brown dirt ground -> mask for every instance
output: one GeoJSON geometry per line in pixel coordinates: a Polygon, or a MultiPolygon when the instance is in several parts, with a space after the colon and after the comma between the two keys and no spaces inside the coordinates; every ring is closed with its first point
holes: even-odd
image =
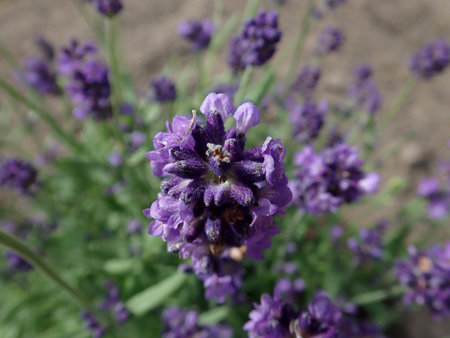
{"type": "MultiPolygon", "coordinates": [[[[325,60],[326,71],[321,86],[321,91],[326,95],[343,95],[350,80],[350,70],[355,63],[368,62],[374,65],[376,79],[385,98],[385,108],[390,105],[409,73],[406,65],[411,53],[423,44],[439,37],[450,38],[450,0],[349,0],[347,4],[326,18],[325,22],[337,25],[345,29],[346,41],[343,51],[325,60]]],[[[381,142],[382,147],[391,145],[407,133],[413,133],[413,138],[407,141],[385,161],[381,174],[384,181],[394,175],[411,177],[413,181],[432,172],[435,161],[442,157],[449,158],[449,150],[446,145],[449,138],[450,112],[450,71],[428,83],[422,83],[386,132],[381,142]]],[[[185,18],[191,19],[212,16],[213,0],[124,0],[126,8],[123,14],[122,42],[126,62],[138,87],[144,91],[151,77],[160,73],[169,56],[175,54],[184,54],[187,50],[176,33],[178,22],[185,18]]],[[[57,44],[64,44],[72,37],[84,38],[92,36],[89,27],[70,1],[52,0],[0,0],[0,40],[19,59],[34,52],[33,37],[40,32],[57,44]]],[[[405,332],[394,336],[415,338],[438,337],[450,334],[450,324],[434,323],[426,311],[407,314],[404,320],[405,332]]],[[[293,39],[300,24],[306,1],[292,0],[280,12],[282,30],[284,34],[281,49],[286,49],[293,39]]],[[[245,1],[226,0],[225,19],[234,11],[245,8],[245,1]]],[[[10,75],[7,65],[0,60],[0,76],[10,75]]],[[[265,9],[273,6],[271,1],[263,1],[265,9]]],[[[306,46],[313,46],[314,36],[310,36],[306,46]]],[[[273,60],[280,63],[280,54],[273,60]]],[[[286,71],[286,67],[280,66],[280,72],[286,71]]],[[[320,29],[321,23],[313,31],[320,29]]]]}

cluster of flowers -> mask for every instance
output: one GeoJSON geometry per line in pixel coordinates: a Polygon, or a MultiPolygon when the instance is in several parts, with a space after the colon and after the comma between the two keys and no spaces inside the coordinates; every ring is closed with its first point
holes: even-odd
{"type": "Polygon", "coordinates": [[[383,243],[383,235],[386,230],[388,225],[386,221],[381,221],[374,227],[370,229],[363,229],[359,230],[359,234],[358,238],[354,237],[349,238],[347,242],[348,248],[353,252],[354,256],[355,263],[359,265],[368,263],[377,260],[381,259],[383,251],[384,244],[383,243]]]}
{"type": "Polygon", "coordinates": [[[322,56],[339,50],[344,42],[344,35],[340,29],[336,27],[332,26],[326,26],[322,31],[319,36],[317,45],[315,51],[317,54],[322,56]]]}
{"type": "Polygon", "coordinates": [[[302,95],[305,99],[310,98],[320,79],[321,74],[321,70],[319,66],[310,65],[306,65],[301,69],[294,82],[292,86],[292,90],[302,95]]]}
{"type": "Polygon", "coordinates": [[[28,57],[23,62],[24,72],[18,75],[20,79],[39,93],[42,94],[57,95],[61,94],[61,90],[57,83],[57,75],[55,67],[55,53],[53,47],[47,40],[42,37],[36,38],[36,43],[41,53],[41,57],[28,57]]]}
{"type": "Polygon", "coordinates": [[[428,216],[432,219],[440,220],[445,218],[448,214],[450,210],[450,161],[442,161],[440,164],[438,177],[432,177],[424,179],[419,182],[418,193],[421,197],[425,198],[428,202],[428,216]],[[437,178],[442,176],[442,179],[437,178]]]}
{"type": "Polygon", "coordinates": [[[379,91],[373,78],[373,71],[371,66],[364,64],[356,67],[354,71],[354,81],[348,90],[348,94],[350,98],[354,100],[354,105],[353,109],[356,110],[358,109],[366,112],[370,114],[373,114],[379,110],[381,106],[382,102],[382,97],[379,91]]]}
{"type": "Polygon", "coordinates": [[[276,47],[282,36],[281,32],[278,28],[278,13],[274,11],[270,12],[260,11],[257,16],[246,21],[241,33],[231,41],[228,57],[228,63],[234,72],[238,72],[244,69],[248,66],[259,66],[264,64],[275,54],[276,47]]]}
{"type": "Polygon", "coordinates": [[[316,294],[312,301],[308,304],[307,308],[300,311],[295,310],[292,303],[292,299],[282,300],[276,296],[272,297],[268,294],[261,295],[261,304],[255,303],[255,310],[250,312],[250,320],[245,324],[244,330],[248,331],[249,338],[282,338],[293,337],[328,338],[356,338],[368,336],[373,337],[382,337],[379,328],[372,324],[358,319],[354,312],[348,313],[342,310],[334,304],[332,302],[327,294],[321,292],[316,294]]]}
{"type": "Polygon", "coordinates": [[[413,72],[420,78],[428,80],[440,73],[450,64],[450,47],[448,43],[444,40],[437,40],[437,41],[427,44],[420,49],[410,60],[410,67],[413,72]]]}
{"type": "Polygon", "coordinates": [[[376,173],[364,173],[362,169],[363,164],[363,160],[359,158],[356,148],[350,146],[345,143],[340,143],[326,148],[317,154],[311,146],[307,146],[300,152],[295,155],[295,164],[299,167],[294,174],[294,179],[290,180],[289,185],[293,194],[293,204],[299,207],[302,212],[307,212],[314,215],[322,213],[335,212],[341,204],[354,202],[366,193],[374,193],[378,189],[379,177],[376,173]]]}
{"type": "MultiPolygon", "coordinates": [[[[124,304],[119,297],[119,290],[117,286],[109,280],[105,285],[107,293],[103,300],[102,304],[100,306],[100,310],[105,312],[112,310],[118,323],[124,323],[129,317],[129,313],[124,304]]],[[[85,328],[91,330],[94,338],[98,338],[103,336],[106,332],[107,328],[102,325],[93,314],[85,310],[80,313],[81,318],[84,320],[85,328]]]]}
{"type": "Polygon", "coordinates": [[[164,328],[162,334],[162,338],[174,338],[197,337],[201,337],[232,338],[232,331],[230,327],[224,324],[212,325],[203,325],[199,324],[198,312],[191,310],[192,311],[177,308],[175,307],[165,308],[162,318],[164,323],[164,328]]]}
{"type": "Polygon", "coordinates": [[[8,158],[0,159],[0,185],[11,189],[15,190],[21,194],[30,195],[34,194],[38,189],[40,185],[37,178],[39,174],[32,164],[13,157],[8,158]]]}
{"type": "Polygon", "coordinates": [[[103,15],[108,17],[112,17],[118,14],[123,8],[122,2],[119,0],[82,0],[87,2],[91,2],[99,13],[103,15]]]}
{"type": "MultiPolygon", "coordinates": [[[[206,118],[205,123],[194,113],[193,119],[183,116],[175,116],[172,123],[167,124],[168,132],[159,132],[154,139],[154,150],[147,153],[154,174],[159,177],[166,177],[161,184],[161,193],[150,209],[144,210],[146,216],[155,220],[149,225],[149,234],[162,237],[168,244],[169,251],[179,252],[182,258],[192,257],[194,262],[210,262],[218,257],[240,261],[245,254],[248,258],[263,259],[262,251],[271,246],[270,237],[280,231],[273,223],[273,215],[283,213],[283,207],[290,202],[291,196],[283,161],[285,150],[280,141],[268,137],[263,145],[245,151],[246,132],[259,123],[260,115],[258,108],[249,102],[242,104],[236,110],[229,97],[223,94],[210,93],[199,108],[206,118]],[[224,125],[226,118],[231,115],[234,117],[237,126],[226,131],[224,125]]],[[[220,289],[224,292],[231,289],[228,284],[236,282],[221,273],[227,272],[222,265],[206,264],[214,270],[207,269],[209,278],[202,277],[206,287],[212,286],[216,297],[224,299],[220,289]]]]}
{"type": "Polygon", "coordinates": [[[314,141],[319,135],[325,122],[325,117],[328,110],[328,104],[325,100],[317,104],[311,100],[307,100],[298,105],[294,105],[290,110],[290,115],[289,117],[293,127],[293,135],[297,142],[301,144],[308,144],[314,141]]]}
{"type": "Polygon", "coordinates": [[[201,21],[182,21],[179,25],[179,34],[187,40],[191,42],[192,45],[191,48],[194,51],[199,51],[204,49],[208,47],[210,43],[212,35],[214,31],[214,27],[213,23],[209,20],[205,20],[201,21]]]}
{"type": "Polygon", "coordinates": [[[422,252],[411,246],[409,250],[409,260],[400,260],[396,262],[395,272],[400,282],[408,288],[404,298],[405,304],[415,303],[428,306],[432,312],[434,316],[438,317],[450,316],[450,243],[447,243],[443,246],[433,246],[426,251],[422,252]]]}
{"type": "Polygon", "coordinates": [[[313,8],[312,13],[313,14],[315,18],[320,19],[324,17],[327,13],[336,9],[346,2],[348,0],[320,0],[322,1],[317,1],[313,8]]]}
{"type": "Polygon", "coordinates": [[[59,72],[67,78],[67,82],[65,88],[74,105],[73,115],[78,119],[83,119],[90,115],[97,120],[102,120],[112,117],[112,109],[110,97],[111,91],[109,72],[108,67],[100,61],[97,52],[97,47],[92,43],[88,42],[80,43],[76,40],[72,40],[69,46],[62,49],[58,57],[59,67],[59,72]]]}

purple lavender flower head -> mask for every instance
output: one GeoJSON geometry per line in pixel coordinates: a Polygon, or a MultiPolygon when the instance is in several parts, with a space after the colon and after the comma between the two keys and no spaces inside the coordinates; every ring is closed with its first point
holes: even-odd
{"type": "Polygon", "coordinates": [[[88,42],[81,44],[73,40],[68,48],[63,48],[59,56],[59,69],[62,74],[67,76],[68,80],[66,86],[66,90],[74,105],[73,114],[77,119],[83,119],[90,115],[97,120],[103,120],[112,117],[112,109],[110,97],[111,91],[108,67],[101,62],[97,56],[97,50],[95,46],[88,42]]]}
{"type": "Polygon", "coordinates": [[[162,76],[152,80],[151,85],[153,92],[154,100],[161,103],[174,101],[177,95],[175,85],[173,81],[166,77],[162,76]]]}
{"type": "Polygon", "coordinates": [[[122,165],[123,161],[122,156],[118,153],[114,152],[110,154],[108,160],[111,166],[116,167],[118,167],[122,165]]]}
{"type": "Polygon", "coordinates": [[[318,104],[308,99],[301,104],[293,107],[290,114],[290,121],[293,127],[293,134],[297,142],[303,144],[307,144],[315,140],[319,135],[325,121],[325,116],[328,110],[328,105],[326,101],[323,101],[318,104]]]}
{"type": "Polygon", "coordinates": [[[336,243],[343,235],[344,234],[344,230],[342,226],[338,225],[336,225],[332,227],[330,232],[330,236],[332,243],[336,243]]]}
{"type": "Polygon", "coordinates": [[[282,338],[289,337],[289,324],[295,317],[296,313],[289,305],[285,304],[280,300],[272,297],[268,294],[262,294],[260,304],[254,303],[255,309],[251,311],[249,315],[250,319],[244,326],[244,330],[248,331],[248,336],[251,338],[282,338]]]}
{"type": "Polygon", "coordinates": [[[92,315],[92,314],[85,310],[83,310],[80,314],[80,316],[83,320],[85,329],[92,331],[93,338],[98,338],[102,337],[105,333],[106,332],[106,328],[101,325],[97,318],[92,315]]]}
{"type": "Polygon", "coordinates": [[[354,256],[355,263],[359,265],[368,263],[372,261],[381,259],[383,251],[383,235],[385,231],[387,226],[385,222],[381,222],[374,227],[370,229],[360,229],[358,238],[353,237],[349,238],[347,243],[349,249],[353,252],[354,256]]]}
{"type": "Polygon", "coordinates": [[[303,279],[299,278],[293,281],[287,278],[281,278],[276,284],[274,288],[274,298],[281,300],[287,303],[293,303],[298,295],[302,294],[305,289],[305,283],[303,279]]]}
{"type": "Polygon", "coordinates": [[[336,27],[328,26],[320,33],[317,47],[316,48],[316,53],[320,55],[324,55],[339,50],[342,45],[344,41],[344,36],[341,30],[336,27]]]}
{"type": "Polygon", "coordinates": [[[6,251],[5,254],[6,259],[8,265],[12,272],[13,271],[18,272],[18,271],[23,272],[33,269],[33,267],[24,259],[18,254],[16,252],[12,251],[6,251]]]}
{"type": "Polygon", "coordinates": [[[251,65],[256,66],[262,65],[269,61],[275,53],[277,45],[281,38],[282,34],[278,27],[278,13],[274,11],[270,12],[260,11],[257,16],[246,21],[240,34],[231,41],[228,57],[228,62],[234,72],[238,72],[251,65]]]}
{"type": "Polygon", "coordinates": [[[437,41],[424,45],[420,50],[413,55],[410,61],[410,69],[420,78],[427,80],[444,71],[450,63],[450,47],[448,43],[444,40],[437,40],[437,41]]]}
{"type": "Polygon", "coordinates": [[[324,293],[318,293],[310,303],[308,306],[307,310],[302,311],[296,321],[291,326],[293,332],[297,337],[328,338],[336,337],[338,324],[341,318],[342,314],[339,308],[333,304],[329,297],[324,293]]]}
{"type": "Polygon", "coordinates": [[[409,259],[405,260],[398,260],[396,263],[395,272],[401,284],[408,288],[404,298],[406,304],[414,303],[427,306],[436,318],[450,317],[450,243],[447,243],[443,246],[433,246],[426,251],[421,252],[412,247],[409,248],[409,259]]]}
{"type": "Polygon", "coordinates": [[[123,8],[123,6],[121,0],[86,0],[84,1],[91,2],[92,2],[97,11],[101,14],[108,17],[112,17],[118,14],[123,8]]]}
{"type": "Polygon", "coordinates": [[[184,38],[192,43],[192,51],[199,51],[208,47],[214,30],[214,24],[209,20],[203,20],[201,21],[182,21],[179,25],[178,30],[180,35],[184,38]]]}
{"type": "Polygon", "coordinates": [[[352,203],[369,192],[362,187],[359,183],[369,175],[362,171],[363,160],[359,158],[357,149],[344,143],[339,143],[330,147],[323,149],[321,153],[316,153],[312,147],[308,146],[304,147],[303,151],[295,154],[295,164],[299,167],[289,184],[293,192],[293,203],[298,206],[301,210],[315,215],[320,213],[335,212],[342,203],[352,203]]]}
{"type": "MultiPolygon", "coordinates": [[[[167,123],[168,132],[158,133],[154,139],[154,150],[147,153],[154,175],[161,177],[165,177],[161,184],[161,193],[150,209],[144,210],[144,215],[155,220],[149,226],[149,234],[162,237],[168,244],[169,251],[179,252],[183,258],[202,256],[219,256],[233,249],[238,250],[249,258],[263,259],[262,251],[271,246],[270,237],[280,232],[272,220],[275,215],[281,213],[291,198],[283,162],[285,151],[283,146],[279,140],[268,137],[262,146],[245,150],[246,134],[251,127],[259,124],[259,109],[248,101],[235,109],[229,97],[223,94],[210,93],[199,108],[205,119],[195,115],[190,119],[184,116],[175,116],[172,123],[167,123]],[[224,122],[232,114],[236,123],[235,127],[225,131],[224,122]]],[[[229,282],[222,273],[210,281],[214,285],[222,285],[229,282]]]]}
{"type": "Polygon", "coordinates": [[[17,191],[22,194],[26,194],[28,195],[33,194],[36,192],[40,185],[37,179],[38,173],[36,169],[29,163],[16,158],[10,157],[12,158],[7,158],[0,161],[0,185],[17,191]]]}
{"type": "Polygon", "coordinates": [[[436,178],[428,178],[420,181],[419,183],[418,192],[421,197],[425,198],[428,202],[428,216],[432,219],[440,220],[445,218],[448,214],[450,210],[450,192],[449,187],[441,185],[440,181],[436,178]]]}
{"type": "Polygon", "coordinates": [[[127,233],[131,235],[134,234],[138,234],[142,232],[142,224],[139,220],[135,219],[130,219],[127,224],[127,233]]]}
{"type": "Polygon", "coordinates": [[[198,312],[191,310],[192,311],[177,308],[175,307],[165,308],[162,316],[164,324],[164,329],[162,333],[162,337],[167,338],[203,337],[232,338],[232,330],[227,324],[210,325],[202,325],[198,323],[198,312]]]}
{"type": "Polygon", "coordinates": [[[321,72],[320,67],[316,66],[305,65],[301,70],[297,77],[292,86],[292,90],[299,93],[305,97],[310,97],[312,93],[316,87],[320,78],[321,72]]]}
{"type": "Polygon", "coordinates": [[[100,309],[104,311],[111,310],[114,312],[117,323],[122,323],[126,321],[129,317],[129,313],[124,304],[120,301],[119,294],[119,290],[117,286],[113,282],[109,281],[105,283],[105,288],[107,292],[100,307],[100,309]]]}
{"type": "Polygon", "coordinates": [[[348,0],[322,0],[317,3],[314,7],[312,13],[317,19],[320,19],[324,17],[326,13],[327,13],[336,9],[346,2],[348,0]]]}
{"type": "Polygon", "coordinates": [[[355,109],[360,109],[369,113],[369,114],[373,114],[378,111],[381,107],[382,101],[382,97],[377,87],[372,74],[373,73],[372,69],[369,65],[363,64],[355,68],[354,73],[354,81],[348,90],[348,94],[350,98],[354,100],[355,105],[355,109]]]}

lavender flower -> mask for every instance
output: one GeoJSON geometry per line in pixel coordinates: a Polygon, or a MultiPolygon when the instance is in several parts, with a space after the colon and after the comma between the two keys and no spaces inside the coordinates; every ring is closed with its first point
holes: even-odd
{"type": "Polygon", "coordinates": [[[123,161],[122,156],[118,153],[113,152],[113,153],[110,154],[108,160],[111,166],[116,167],[118,167],[122,165],[123,161]]]}
{"type": "Polygon", "coordinates": [[[35,193],[39,187],[39,183],[37,179],[38,171],[29,163],[16,158],[10,157],[12,158],[7,158],[0,161],[0,185],[6,187],[13,189],[17,191],[22,194],[30,195],[35,193]]]}
{"type": "Polygon", "coordinates": [[[343,235],[344,234],[344,230],[341,225],[336,225],[332,227],[330,232],[330,236],[332,243],[336,243],[343,235]]]}
{"type": "Polygon", "coordinates": [[[354,254],[355,264],[365,264],[374,260],[378,260],[381,258],[383,250],[383,238],[382,238],[387,226],[387,222],[379,222],[374,228],[370,229],[361,229],[359,232],[359,238],[352,237],[348,239],[347,243],[349,248],[354,254]]]}
{"type": "Polygon", "coordinates": [[[124,304],[120,301],[119,296],[119,289],[115,284],[110,281],[104,284],[107,291],[107,295],[105,296],[100,308],[104,311],[113,310],[117,322],[122,323],[126,321],[129,317],[129,313],[124,304]]]}
{"type": "Polygon", "coordinates": [[[355,109],[360,109],[369,113],[369,114],[373,114],[379,110],[381,106],[382,102],[382,97],[378,90],[374,80],[372,76],[372,68],[368,65],[361,65],[355,68],[354,77],[354,81],[348,92],[349,97],[353,99],[355,103],[355,109]]]}
{"type": "Polygon", "coordinates": [[[295,155],[295,164],[300,168],[294,173],[295,178],[291,180],[289,184],[293,192],[293,203],[298,206],[301,210],[315,215],[320,213],[335,212],[342,203],[352,203],[368,192],[360,186],[360,182],[368,176],[362,169],[363,161],[358,156],[357,149],[349,146],[345,143],[341,143],[325,149],[319,154],[315,153],[312,147],[306,146],[303,151],[295,155]]]}
{"type": "Polygon", "coordinates": [[[300,314],[296,320],[291,325],[291,330],[297,337],[326,338],[334,338],[337,334],[338,324],[341,318],[342,314],[341,310],[331,302],[330,298],[324,293],[318,293],[310,303],[307,309],[300,312],[300,314]]]}
{"type": "Polygon", "coordinates": [[[192,311],[181,309],[175,307],[165,308],[163,315],[164,329],[162,333],[162,337],[167,338],[203,337],[232,338],[232,330],[228,325],[222,324],[208,326],[199,324],[198,321],[198,314],[196,311],[192,311]]]}
{"type": "Polygon", "coordinates": [[[108,17],[112,17],[118,14],[123,8],[122,2],[119,0],[86,0],[84,1],[91,2],[92,2],[97,11],[101,14],[108,17]]]}
{"type": "Polygon", "coordinates": [[[11,271],[18,272],[24,272],[33,269],[33,267],[24,259],[18,254],[16,252],[7,250],[5,253],[5,257],[7,261],[7,263],[11,271]]]}
{"type": "Polygon", "coordinates": [[[324,55],[339,50],[342,45],[344,41],[344,36],[342,32],[339,28],[335,27],[327,26],[319,35],[318,45],[316,48],[316,53],[320,55],[324,55]]]}
{"type": "Polygon", "coordinates": [[[289,323],[295,318],[296,314],[291,306],[278,299],[274,298],[267,294],[263,294],[261,297],[261,304],[254,303],[255,310],[252,310],[249,315],[250,319],[244,326],[244,330],[248,331],[248,336],[251,338],[282,338],[289,337],[289,323]]]}
{"type": "Polygon", "coordinates": [[[146,140],[146,136],[144,133],[137,131],[133,131],[130,135],[130,139],[128,143],[128,145],[131,153],[137,150],[146,140]]]}
{"type": "Polygon", "coordinates": [[[235,83],[230,84],[220,83],[216,84],[212,92],[225,94],[226,95],[230,97],[233,102],[234,98],[234,97],[237,92],[239,88],[239,83],[237,82],[235,83]]]}
{"type": "Polygon", "coordinates": [[[193,51],[199,51],[208,47],[210,43],[211,37],[213,33],[214,29],[213,23],[209,20],[203,20],[201,21],[182,21],[179,25],[179,34],[183,37],[191,42],[193,51]]]}
{"type": "Polygon", "coordinates": [[[287,278],[281,278],[276,284],[274,288],[274,297],[283,301],[291,303],[295,300],[295,298],[302,294],[305,289],[305,284],[304,279],[298,278],[293,281],[287,278]]]}
{"type": "Polygon", "coordinates": [[[415,54],[413,56],[410,61],[410,69],[420,78],[427,80],[444,71],[450,63],[450,46],[446,41],[442,40],[438,40],[436,41],[425,45],[415,54]]]}
{"type": "Polygon", "coordinates": [[[312,12],[314,16],[318,19],[322,18],[325,14],[331,11],[336,9],[346,2],[346,0],[322,0],[317,3],[314,7],[312,12]]]}
{"type": "Polygon", "coordinates": [[[401,284],[408,288],[403,301],[407,304],[414,303],[421,305],[425,305],[430,309],[434,316],[438,318],[450,316],[450,241],[443,246],[434,246],[426,251],[420,252],[413,247],[409,248],[409,260],[400,260],[396,262],[395,272],[401,284]]]}
{"type": "Polygon", "coordinates": [[[281,39],[281,32],[278,28],[278,15],[276,11],[270,12],[260,11],[257,16],[246,21],[240,34],[232,40],[229,50],[228,62],[234,72],[238,72],[251,65],[255,66],[259,66],[264,64],[271,59],[275,52],[277,44],[281,39]]]}
{"type": "Polygon", "coordinates": [[[177,95],[175,86],[174,82],[170,79],[166,77],[162,76],[154,79],[151,83],[151,86],[153,90],[154,100],[161,103],[173,101],[175,100],[177,95]]]}
{"type": "Polygon", "coordinates": [[[50,43],[42,37],[36,38],[36,43],[40,50],[42,55],[41,57],[28,57],[23,61],[24,73],[19,75],[19,78],[39,93],[42,94],[58,95],[62,93],[57,83],[57,75],[54,66],[54,50],[50,43]]]}
{"type": "Polygon", "coordinates": [[[142,224],[139,220],[135,219],[130,219],[127,224],[127,233],[131,235],[136,234],[138,234],[142,232],[142,224]]]}
{"type": "MultiPolygon", "coordinates": [[[[230,98],[223,94],[210,93],[201,105],[200,110],[206,117],[205,123],[195,113],[192,119],[182,116],[175,116],[172,124],[167,123],[168,132],[157,134],[154,139],[154,150],[147,153],[154,175],[165,178],[161,185],[161,193],[150,209],[143,210],[146,216],[155,220],[149,226],[149,234],[162,237],[168,243],[169,251],[179,252],[183,258],[201,256],[205,254],[219,256],[228,249],[241,248],[248,258],[263,259],[262,251],[271,246],[270,237],[280,231],[273,223],[273,216],[283,212],[283,207],[291,200],[291,193],[288,187],[283,160],[285,151],[280,141],[268,137],[262,146],[245,151],[245,135],[249,128],[259,123],[259,109],[248,101],[235,110],[230,98]],[[232,113],[237,126],[225,132],[224,121],[232,113]]],[[[215,278],[214,283],[225,281],[215,278]]]]}
{"type": "Polygon", "coordinates": [[[292,89],[297,92],[298,92],[305,97],[310,97],[312,93],[316,87],[320,78],[321,72],[320,67],[316,66],[305,65],[301,70],[293,84],[292,89]]]}
{"type": "Polygon", "coordinates": [[[323,101],[317,104],[312,101],[308,100],[299,105],[295,106],[291,109],[290,117],[290,121],[293,126],[293,134],[297,142],[303,144],[307,144],[315,140],[318,136],[325,122],[325,116],[328,110],[328,105],[326,101],[323,101]]]}
{"type": "Polygon", "coordinates": [[[424,198],[428,201],[428,216],[432,219],[440,220],[445,218],[448,214],[450,210],[450,192],[449,187],[445,186],[443,187],[437,178],[428,178],[420,181],[419,185],[418,190],[419,195],[424,198]]]}
{"type": "Polygon", "coordinates": [[[71,98],[74,105],[73,115],[78,119],[83,119],[90,115],[97,120],[101,120],[106,119],[112,116],[112,109],[110,97],[111,93],[109,74],[107,66],[100,62],[96,53],[96,47],[90,43],[79,44],[76,40],[73,40],[69,47],[63,49],[59,56],[60,72],[68,77],[68,81],[66,85],[66,91],[71,98]]]}
{"type": "Polygon", "coordinates": [[[80,313],[80,317],[84,320],[84,328],[92,331],[93,338],[98,338],[102,337],[105,333],[106,332],[106,328],[102,326],[98,320],[90,313],[85,310],[80,313]]]}

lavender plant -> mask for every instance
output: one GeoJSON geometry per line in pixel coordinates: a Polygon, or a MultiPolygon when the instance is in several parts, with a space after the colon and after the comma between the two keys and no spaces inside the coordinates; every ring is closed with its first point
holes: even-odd
{"type": "MultiPolygon", "coordinates": [[[[447,160],[440,161],[434,177],[423,178],[416,189],[407,178],[382,179],[379,172],[387,153],[379,145],[386,129],[420,82],[430,82],[450,65],[450,46],[443,38],[424,46],[408,61],[411,74],[390,108],[383,107],[388,95],[377,83],[377,70],[365,62],[356,63],[342,93],[331,97],[324,95],[323,80],[328,77],[326,61],[330,53],[336,62],[348,38],[340,27],[328,25],[328,14],[347,4],[342,0],[309,0],[296,41],[286,41],[282,27],[283,11],[294,5],[292,1],[272,1],[273,8],[260,8],[259,1],[251,1],[238,13],[224,21],[222,1],[215,1],[214,19],[185,18],[173,32],[195,59],[195,67],[180,61],[176,55],[150,81],[150,88],[136,88],[122,60],[118,31],[122,13],[127,11],[120,0],[75,0],[75,4],[92,28],[97,42],[74,39],[55,47],[42,37],[36,40],[41,54],[18,63],[2,45],[1,54],[11,65],[12,80],[0,78],[0,88],[6,99],[0,106],[8,124],[2,131],[0,162],[0,245],[5,247],[0,264],[0,298],[0,333],[6,337],[237,337],[286,338],[291,337],[344,338],[397,336],[391,330],[394,325],[404,323],[403,312],[415,305],[424,307],[438,320],[450,315],[449,242],[444,238],[432,245],[434,231],[442,231],[450,209],[450,166],[447,160]],[[381,210],[387,205],[397,208],[387,220],[381,210]],[[304,53],[307,38],[312,41],[310,53],[304,53]],[[382,221],[372,222],[366,210],[382,221]]],[[[408,68],[407,60],[397,66],[408,68]]]]}

